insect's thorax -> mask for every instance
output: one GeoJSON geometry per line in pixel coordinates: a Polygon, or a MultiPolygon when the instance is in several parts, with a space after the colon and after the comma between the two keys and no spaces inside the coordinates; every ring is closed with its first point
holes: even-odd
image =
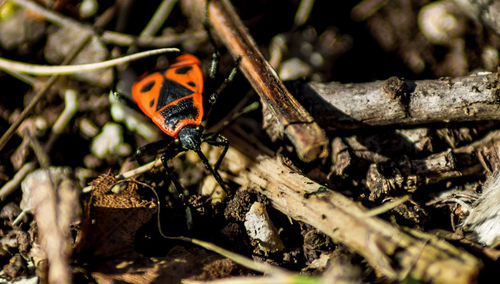
{"type": "Polygon", "coordinates": [[[188,125],[180,129],[178,136],[178,138],[182,147],[186,150],[194,150],[196,151],[200,149],[201,140],[203,131],[203,128],[200,126],[192,125],[188,125]]]}

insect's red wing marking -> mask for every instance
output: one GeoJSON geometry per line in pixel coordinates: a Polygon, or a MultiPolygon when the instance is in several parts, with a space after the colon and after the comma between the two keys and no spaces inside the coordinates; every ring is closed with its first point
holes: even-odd
{"type": "Polygon", "coordinates": [[[134,100],[138,106],[148,117],[152,117],[155,115],[158,95],[159,94],[165,78],[163,74],[159,72],[155,72],[147,75],[135,82],[132,88],[132,95],[134,100]]]}
{"type": "Polygon", "coordinates": [[[203,78],[200,65],[200,61],[192,55],[187,54],[176,57],[176,62],[167,69],[164,74],[158,72],[150,74],[146,76],[134,84],[132,91],[134,99],[144,113],[150,117],[160,129],[172,137],[176,137],[180,129],[188,124],[200,125],[203,117],[203,100],[202,96],[203,86],[203,78]]]}

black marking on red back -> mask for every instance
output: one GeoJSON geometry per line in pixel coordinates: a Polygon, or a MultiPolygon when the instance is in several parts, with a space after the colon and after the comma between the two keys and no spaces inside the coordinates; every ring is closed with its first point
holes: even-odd
{"type": "Polygon", "coordinates": [[[153,87],[155,83],[156,82],[152,81],[142,87],[140,91],[141,93],[145,93],[150,91],[153,87]]]}
{"type": "Polygon", "coordinates": [[[193,100],[192,98],[188,98],[181,100],[177,103],[166,108],[160,112],[161,116],[165,119],[165,124],[171,129],[175,129],[177,125],[181,120],[188,119],[195,119],[198,114],[198,111],[196,107],[194,107],[193,100]]]}
{"type": "Polygon", "coordinates": [[[185,67],[180,67],[176,69],[175,68],[175,73],[178,74],[186,74],[193,68],[190,66],[183,66],[185,67]]]}
{"type": "Polygon", "coordinates": [[[156,111],[158,111],[167,105],[174,101],[193,94],[193,91],[178,83],[169,79],[165,79],[161,88],[160,93],[158,97],[158,102],[156,107],[156,111]]]}

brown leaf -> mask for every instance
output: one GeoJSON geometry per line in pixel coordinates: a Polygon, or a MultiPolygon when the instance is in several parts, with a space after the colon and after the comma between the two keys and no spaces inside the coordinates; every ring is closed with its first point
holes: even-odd
{"type": "Polygon", "coordinates": [[[99,177],[91,182],[93,189],[89,203],[85,215],[85,219],[82,223],[79,239],[78,250],[83,250],[95,256],[101,256],[106,257],[120,255],[133,252],[135,235],[138,229],[148,222],[155,213],[157,209],[154,202],[142,200],[137,192],[138,186],[132,181],[118,181],[109,173],[99,177]],[[114,189],[119,189],[119,193],[113,193],[114,189]]]}

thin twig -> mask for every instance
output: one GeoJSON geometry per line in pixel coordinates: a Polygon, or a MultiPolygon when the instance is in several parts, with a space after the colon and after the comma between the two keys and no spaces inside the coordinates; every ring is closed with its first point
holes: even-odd
{"type": "Polygon", "coordinates": [[[117,10],[116,3],[112,6],[106,9],[106,10],[96,17],[96,18],[93,25],[98,29],[102,29],[111,21],[112,21],[116,14],[117,10]]]}
{"type": "Polygon", "coordinates": [[[104,31],[101,37],[102,41],[108,44],[113,44],[122,46],[126,46],[135,45],[141,47],[160,47],[171,46],[179,44],[187,40],[197,40],[201,41],[206,39],[206,34],[203,32],[187,32],[182,34],[174,35],[163,36],[153,37],[139,37],[112,31],[104,31]]]}
{"type": "Polygon", "coordinates": [[[47,153],[51,153],[50,152],[55,142],[59,137],[69,122],[74,116],[78,110],[78,98],[77,94],[75,90],[65,90],[65,107],[63,111],[59,116],[54,124],[53,124],[49,138],[46,143],[44,148],[47,153]]]}
{"type": "MultiPolygon", "coordinates": [[[[152,169],[158,167],[162,165],[161,159],[159,158],[153,161],[143,165],[139,167],[126,172],[119,175],[115,176],[116,179],[128,179],[146,172],[148,172],[152,169]]],[[[84,193],[88,193],[92,190],[92,186],[88,186],[82,189],[83,194],[84,193]]]]}
{"type": "Polygon", "coordinates": [[[171,237],[163,235],[166,239],[180,240],[192,243],[200,246],[204,248],[218,253],[228,258],[241,265],[256,271],[263,273],[277,275],[287,275],[291,273],[281,268],[267,264],[269,263],[255,261],[243,256],[238,254],[222,248],[212,243],[207,242],[197,239],[181,236],[175,237],[171,237]]]}
{"type": "Polygon", "coordinates": [[[407,195],[389,202],[385,203],[382,205],[372,209],[366,212],[366,216],[369,217],[376,216],[382,214],[391,210],[404,203],[410,199],[410,195],[407,195]]]}
{"type": "Polygon", "coordinates": [[[162,2],[155,12],[153,16],[148,23],[144,29],[140,34],[140,37],[150,37],[154,36],[161,27],[165,21],[168,17],[174,6],[177,0],[163,0],[162,2]]]}
{"type": "Polygon", "coordinates": [[[37,80],[27,75],[13,71],[12,71],[8,69],[3,69],[4,72],[21,81],[31,86],[31,87],[35,87],[37,80]]]}
{"type": "MultiPolygon", "coordinates": [[[[47,174],[50,178],[52,176],[51,175],[48,171],[50,164],[49,157],[40,143],[33,134],[28,132],[28,133],[24,134],[28,137],[30,144],[30,145],[34,152],[38,162],[39,163],[41,168],[47,170],[47,174]]],[[[54,185],[54,183],[51,184],[54,185]]]]}
{"type": "Polygon", "coordinates": [[[34,170],[37,164],[34,162],[29,162],[25,164],[16,172],[16,173],[11,180],[4,184],[0,189],[0,201],[6,200],[7,196],[8,196],[18,188],[19,188],[19,185],[26,176],[29,173],[34,170]]]}
{"type": "MultiPolygon", "coordinates": [[[[103,31],[101,37],[104,42],[122,45],[135,45],[145,47],[161,47],[172,46],[188,39],[198,39],[202,40],[207,36],[201,33],[189,34],[191,33],[174,36],[170,36],[150,37],[152,36],[137,37],[112,31],[103,31]]],[[[28,0],[14,0],[15,3],[27,9],[32,10],[44,16],[49,21],[57,25],[84,31],[93,34],[94,36],[98,36],[95,32],[93,27],[79,22],[49,10],[40,5],[28,0]]],[[[97,23],[97,27],[103,23],[97,23]]]]}
{"type": "Polygon", "coordinates": [[[34,2],[27,0],[12,0],[13,2],[22,7],[36,12],[44,16],[48,21],[52,22],[61,26],[69,27],[80,30],[85,30],[93,32],[92,28],[88,26],[83,25],[77,21],[70,18],[62,16],[57,13],[53,12],[34,2]]]}

